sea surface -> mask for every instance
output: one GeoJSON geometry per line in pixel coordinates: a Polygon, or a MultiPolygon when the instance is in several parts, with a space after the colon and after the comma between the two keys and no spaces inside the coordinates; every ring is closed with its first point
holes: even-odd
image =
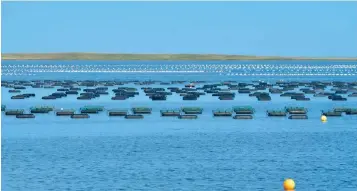
{"type": "MultiPolygon", "coordinates": [[[[255,97],[238,93],[233,101],[219,101],[217,97],[207,96],[200,97],[198,101],[184,101],[177,95],[172,95],[164,102],[153,102],[140,91],[140,95],[124,101],[110,101],[113,94],[110,87],[110,95],[103,95],[98,99],[88,101],[80,100],[70,96],[56,100],[42,100],[41,97],[53,93],[55,89],[36,89],[28,88],[21,93],[36,93],[36,97],[23,100],[12,100],[7,88],[1,87],[1,102],[9,108],[26,108],[39,105],[50,105],[59,108],[79,108],[85,105],[101,105],[107,108],[129,108],[139,106],[153,107],[153,113],[141,120],[126,120],[122,118],[109,118],[105,112],[83,120],[73,120],[67,117],[57,117],[53,114],[36,115],[35,119],[18,119],[1,114],[2,138],[2,191],[80,190],[87,191],[118,190],[199,191],[203,190],[222,191],[236,190],[241,191],[281,191],[284,178],[293,178],[297,184],[296,191],[357,191],[357,116],[329,117],[325,124],[320,121],[321,110],[331,109],[335,107],[357,107],[357,98],[349,98],[344,102],[334,102],[325,98],[318,98],[307,95],[312,101],[298,102],[273,94],[271,102],[258,102],[255,97]],[[212,109],[229,108],[240,105],[249,105],[255,108],[256,112],[253,120],[234,120],[230,118],[212,118],[212,109]],[[160,117],[159,110],[167,108],[179,108],[185,106],[204,107],[204,113],[196,120],[184,120],[160,117]],[[302,106],[308,108],[309,120],[290,120],[286,118],[267,118],[265,111],[269,109],[281,109],[286,106],[302,106]]],[[[291,81],[357,81],[357,62],[317,61],[129,61],[2,61],[1,72],[2,80],[156,80],[167,82],[177,80],[217,82],[232,80],[239,82],[248,82],[254,80],[273,82],[280,80],[291,81]]],[[[141,88],[132,83],[126,86],[141,88]]],[[[169,87],[157,84],[150,87],[169,87]]]]}

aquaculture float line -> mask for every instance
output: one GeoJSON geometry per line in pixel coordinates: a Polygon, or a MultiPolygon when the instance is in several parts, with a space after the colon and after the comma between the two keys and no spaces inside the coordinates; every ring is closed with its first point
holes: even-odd
{"type": "MultiPolygon", "coordinates": [[[[152,108],[146,107],[136,107],[129,109],[122,108],[112,109],[107,109],[102,106],[89,105],[76,109],[57,109],[51,106],[38,106],[27,109],[8,109],[5,105],[1,105],[1,110],[5,116],[14,116],[21,119],[30,118],[34,118],[38,115],[48,114],[53,113],[57,116],[66,116],[75,119],[89,118],[93,115],[105,112],[110,117],[123,117],[127,119],[143,119],[145,115],[149,115],[152,114],[152,108]]],[[[234,119],[253,119],[256,111],[252,106],[234,106],[231,108],[225,108],[212,110],[212,116],[217,118],[226,117],[230,117],[234,119]]],[[[199,107],[181,107],[183,108],[167,109],[161,109],[159,112],[161,117],[176,117],[179,119],[198,119],[198,116],[204,113],[204,109],[199,107]]],[[[286,118],[288,115],[288,119],[308,119],[308,109],[303,107],[294,107],[288,106],[282,109],[272,110],[266,110],[266,117],[275,117],[286,118]]],[[[322,110],[320,116],[331,117],[341,117],[345,115],[357,115],[357,108],[349,108],[339,107],[326,111],[322,110]]]]}
{"type": "Polygon", "coordinates": [[[89,100],[96,99],[103,96],[111,96],[110,99],[114,101],[121,101],[131,99],[135,99],[138,95],[143,94],[153,101],[165,101],[171,96],[175,94],[181,96],[183,101],[195,101],[204,96],[217,97],[217,100],[226,101],[236,100],[238,94],[246,95],[250,97],[254,97],[259,101],[271,101],[274,94],[297,101],[309,101],[312,99],[317,99],[326,98],[332,101],[346,101],[357,97],[357,82],[348,82],[334,81],[330,82],[322,81],[313,81],[303,82],[293,81],[289,82],[283,81],[270,82],[256,81],[249,82],[227,81],[221,82],[189,81],[171,81],[167,82],[161,81],[116,81],[118,80],[106,81],[80,80],[76,81],[70,80],[34,80],[32,81],[2,81],[2,87],[8,90],[12,100],[34,99],[37,94],[27,91],[34,91],[39,88],[48,89],[54,89],[53,93],[41,97],[42,100],[47,101],[65,98],[71,98],[79,100],[89,100]]]}

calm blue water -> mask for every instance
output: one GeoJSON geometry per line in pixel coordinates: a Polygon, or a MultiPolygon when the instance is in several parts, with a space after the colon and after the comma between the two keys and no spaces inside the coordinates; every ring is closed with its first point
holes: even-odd
{"type": "MultiPolygon", "coordinates": [[[[234,101],[219,101],[217,97],[205,96],[194,102],[184,101],[177,95],[171,95],[166,102],[152,102],[140,92],[140,96],[124,101],[111,101],[112,90],[110,95],[102,95],[99,99],[87,101],[77,101],[76,96],[53,100],[42,100],[41,97],[53,93],[56,89],[27,89],[21,93],[36,93],[36,97],[23,100],[11,100],[7,89],[2,87],[2,103],[9,108],[27,108],[38,105],[50,105],[59,108],[78,108],[89,104],[102,105],[108,108],[129,108],[137,106],[153,107],[153,113],[142,120],[126,120],[122,118],[109,118],[105,113],[94,115],[85,120],[72,120],[66,117],[57,117],[52,114],[36,115],[36,119],[22,120],[2,115],[2,190],[181,190],[282,190],[283,179],[291,177],[296,181],[297,189],[307,191],[327,190],[357,191],[357,116],[344,116],[340,118],[329,118],[327,124],[319,121],[321,110],[342,106],[357,107],[357,98],[350,98],[345,102],[333,102],[325,98],[318,98],[307,95],[313,100],[306,102],[298,102],[272,94],[272,102],[257,102],[255,97],[238,93],[234,101]],[[257,110],[253,120],[233,120],[229,118],[212,118],[211,110],[219,108],[229,108],[236,105],[250,105],[257,110]],[[204,108],[204,113],[196,120],[183,120],[159,117],[159,110],[165,108],[179,108],[183,106],[196,106],[204,108]],[[303,106],[309,109],[309,120],[290,120],[286,118],[267,118],[265,113],[266,109],[279,109],[288,106],[303,106]]],[[[2,61],[2,80],[62,79],[81,80],[202,80],[216,82],[227,80],[243,81],[260,80],[272,81],[287,80],[357,81],[357,62],[250,61],[228,62],[162,62],[68,61],[2,61]]],[[[151,87],[167,87],[159,84],[151,87]]]]}

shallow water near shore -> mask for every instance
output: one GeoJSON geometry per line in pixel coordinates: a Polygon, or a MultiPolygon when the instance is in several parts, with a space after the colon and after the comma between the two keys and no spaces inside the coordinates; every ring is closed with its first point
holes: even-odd
{"type": "MultiPolygon", "coordinates": [[[[27,108],[38,105],[50,105],[60,108],[77,108],[90,104],[103,106],[107,108],[129,108],[139,106],[153,107],[153,113],[140,120],[126,120],[122,118],[110,118],[104,113],[92,115],[90,119],[74,120],[67,117],[57,117],[53,114],[36,115],[35,119],[22,120],[2,115],[2,190],[205,190],[281,190],[284,178],[293,178],[296,182],[297,190],[332,190],[351,191],[357,189],[357,116],[329,117],[325,124],[320,121],[321,110],[331,109],[335,107],[357,107],[357,98],[350,97],[346,102],[334,102],[325,98],[315,98],[310,95],[311,101],[299,102],[273,95],[271,102],[258,102],[255,98],[239,94],[231,101],[221,101],[211,96],[204,96],[197,101],[184,101],[177,95],[170,96],[167,101],[155,102],[144,96],[142,90],[137,98],[121,101],[110,101],[111,95],[103,95],[98,99],[87,101],[80,101],[70,96],[57,100],[42,100],[41,97],[53,93],[55,89],[37,89],[27,88],[24,92],[37,94],[35,98],[20,100],[11,100],[6,88],[2,88],[2,103],[11,108],[27,108]],[[232,120],[232,118],[213,118],[211,110],[219,108],[228,108],[239,105],[249,105],[255,108],[256,112],[253,120],[232,120]],[[204,113],[196,120],[184,120],[160,117],[159,110],[166,108],[179,108],[183,106],[196,106],[204,108],[204,113]],[[286,106],[302,106],[309,109],[309,120],[290,120],[286,118],[267,118],[265,111],[269,109],[278,109],[286,106]]],[[[227,80],[244,81],[260,80],[271,81],[282,80],[319,81],[357,81],[357,62],[263,61],[194,62],[184,61],[177,62],[165,61],[156,62],[102,61],[2,61],[2,80],[64,79],[77,80],[202,80],[216,82],[227,80]]],[[[150,87],[163,87],[158,84],[150,87]]]]}

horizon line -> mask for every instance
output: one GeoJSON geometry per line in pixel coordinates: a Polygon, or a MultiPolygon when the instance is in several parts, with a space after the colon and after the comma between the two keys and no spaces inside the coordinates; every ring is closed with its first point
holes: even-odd
{"type": "Polygon", "coordinates": [[[250,55],[228,54],[201,53],[112,53],[90,52],[49,52],[45,53],[2,53],[1,59],[4,60],[59,60],[102,60],[100,59],[107,60],[191,60],[189,59],[196,60],[350,60],[357,61],[357,57],[329,57],[287,56],[270,56],[250,55]]]}

